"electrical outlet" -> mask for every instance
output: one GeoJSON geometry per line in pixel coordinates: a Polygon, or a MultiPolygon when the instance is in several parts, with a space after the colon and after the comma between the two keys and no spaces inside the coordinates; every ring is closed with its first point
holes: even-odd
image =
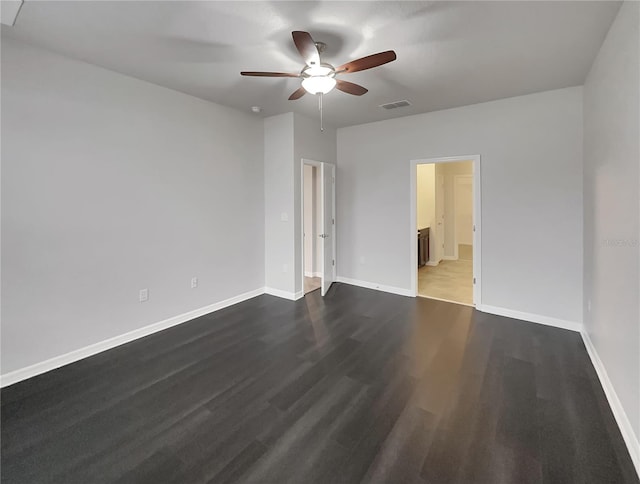
{"type": "Polygon", "coordinates": [[[281,215],[281,221],[283,222],[287,222],[288,220],[288,214],[286,212],[282,212],[281,215]]]}
{"type": "Polygon", "coordinates": [[[191,280],[191,288],[193,289],[198,287],[198,279],[197,277],[193,277],[191,280]]]}
{"type": "Polygon", "coordinates": [[[283,264],[282,268],[282,272],[285,273],[289,272],[288,271],[288,266],[287,264],[283,264]]]}
{"type": "Polygon", "coordinates": [[[149,293],[148,289],[144,288],[146,289],[141,289],[139,292],[139,302],[144,302],[148,301],[149,295],[149,293]]]}

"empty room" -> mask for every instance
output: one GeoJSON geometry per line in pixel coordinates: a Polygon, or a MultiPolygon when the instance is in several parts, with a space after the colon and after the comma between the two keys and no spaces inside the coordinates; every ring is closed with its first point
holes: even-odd
{"type": "Polygon", "coordinates": [[[0,400],[0,482],[10,484],[64,483],[425,484],[640,484],[640,1],[76,1],[0,0],[0,207],[1,211],[0,400]]]}

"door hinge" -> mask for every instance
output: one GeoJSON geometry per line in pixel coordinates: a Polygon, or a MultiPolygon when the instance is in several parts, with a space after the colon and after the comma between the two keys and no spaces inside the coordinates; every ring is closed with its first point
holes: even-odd
{"type": "Polygon", "coordinates": [[[335,225],[335,219],[332,218],[332,225],[335,225]]]}
{"type": "Polygon", "coordinates": [[[476,279],[474,276],[473,280],[473,284],[476,284],[476,279]]]}
{"type": "Polygon", "coordinates": [[[474,223],[473,228],[473,232],[477,231],[476,230],[476,227],[474,223]]]}
{"type": "Polygon", "coordinates": [[[333,258],[332,262],[332,266],[335,266],[335,261],[333,258]]]}

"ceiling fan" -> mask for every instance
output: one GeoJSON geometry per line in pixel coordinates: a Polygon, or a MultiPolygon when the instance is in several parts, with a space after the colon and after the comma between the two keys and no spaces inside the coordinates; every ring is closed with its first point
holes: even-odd
{"type": "Polygon", "coordinates": [[[294,43],[306,64],[299,73],[265,72],[244,71],[240,74],[244,76],[271,77],[289,77],[302,79],[301,87],[289,96],[288,100],[297,100],[307,93],[320,95],[320,110],[322,114],[322,96],[335,88],[346,93],[358,96],[365,94],[368,90],[360,85],[336,78],[337,75],[346,74],[373,68],[396,60],[396,53],[392,50],[381,52],[348,62],[336,68],[332,65],[321,60],[321,56],[327,45],[321,42],[315,42],[308,32],[300,31],[293,31],[292,35],[294,43]]]}

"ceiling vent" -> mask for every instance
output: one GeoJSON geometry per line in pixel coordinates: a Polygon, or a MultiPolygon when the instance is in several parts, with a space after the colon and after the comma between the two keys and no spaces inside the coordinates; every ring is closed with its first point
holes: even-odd
{"type": "Polygon", "coordinates": [[[393,102],[385,104],[378,106],[388,110],[407,106],[410,106],[411,104],[409,101],[405,100],[400,100],[402,101],[393,102]]]}

